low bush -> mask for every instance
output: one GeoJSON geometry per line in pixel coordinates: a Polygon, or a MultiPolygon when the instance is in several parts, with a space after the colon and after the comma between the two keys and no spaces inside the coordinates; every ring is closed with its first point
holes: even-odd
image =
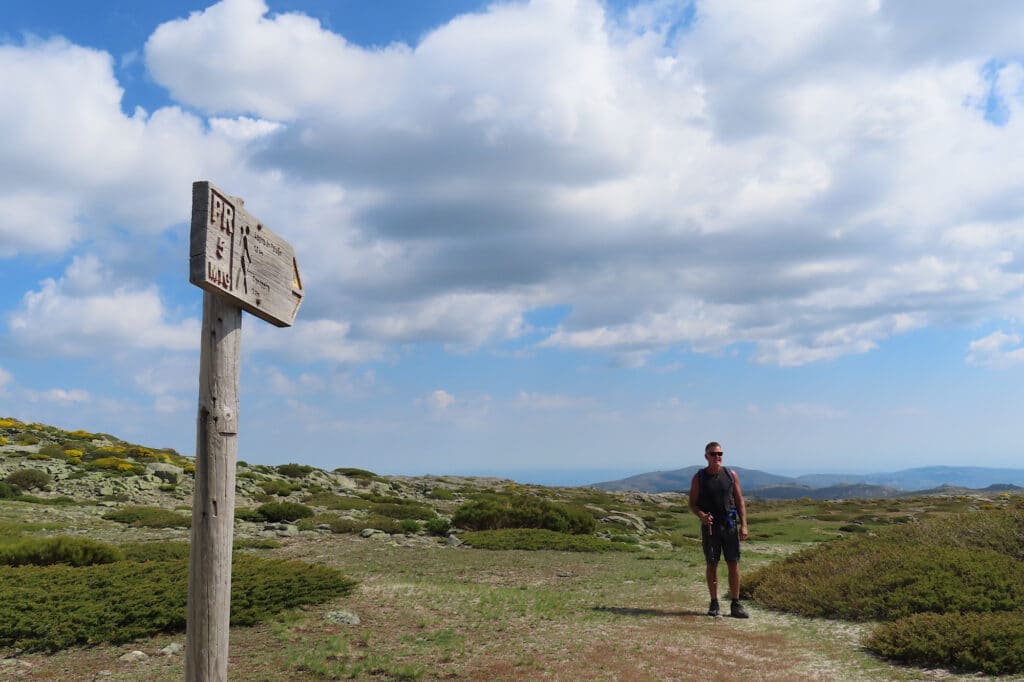
{"type": "Polygon", "coordinates": [[[191,524],[191,517],[159,507],[145,506],[129,506],[107,512],[102,518],[126,524],[133,527],[166,528],[188,528],[191,524]]]}
{"type": "Polygon", "coordinates": [[[116,547],[85,538],[59,536],[52,538],[27,538],[10,545],[0,547],[0,565],[13,566],[33,565],[38,566],[47,566],[55,564],[67,564],[73,566],[83,566],[108,563],[124,560],[124,553],[116,547]]]}
{"type": "Polygon", "coordinates": [[[257,508],[257,512],[261,515],[263,519],[269,522],[293,522],[300,519],[312,517],[315,514],[311,508],[303,504],[284,501],[286,502],[273,502],[264,504],[257,508]]]}
{"type": "Polygon", "coordinates": [[[316,469],[312,466],[293,463],[289,463],[287,464],[283,464],[276,467],[277,472],[290,478],[296,478],[300,479],[306,477],[316,469]]]}
{"type": "Polygon", "coordinates": [[[459,536],[469,546],[480,549],[497,550],[552,550],[582,552],[624,551],[629,552],[641,551],[636,546],[613,542],[593,536],[572,535],[544,529],[524,529],[520,528],[470,532],[464,533],[459,536]]]}
{"type": "Polygon", "coordinates": [[[48,473],[39,469],[20,469],[9,473],[5,479],[7,483],[17,487],[22,490],[44,489],[51,483],[52,479],[48,473]]]}
{"type": "Polygon", "coordinates": [[[450,529],[450,525],[449,521],[441,517],[435,516],[435,517],[426,521],[425,525],[425,529],[428,534],[435,536],[443,536],[447,534],[450,529]]]}
{"type": "Polygon", "coordinates": [[[363,469],[346,467],[342,467],[332,470],[336,473],[351,478],[368,482],[375,481],[386,482],[386,479],[372,472],[363,469]]]}
{"type": "Polygon", "coordinates": [[[403,533],[412,534],[418,534],[422,528],[420,522],[414,519],[402,519],[399,523],[403,533]]]}
{"type": "Polygon", "coordinates": [[[258,509],[249,507],[236,507],[234,513],[235,519],[250,522],[261,522],[265,520],[263,516],[258,509]]]}
{"type": "Polygon", "coordinates": [[[238,538],[233,541],[233,550],[259,549],[276,549],[283,546],[281,542],[267,538],[238,538]]]}
{"type": "Polygon", "coordinates": [[[345,496],[327,492],[322,492],[307,496],[303,502],[308,505],[322,507],[332,510],[353,510],[355,509],[366,510],[371,508],[372,503],[364,499],[357,497],[345,496]]]}
{"type": "Polygon", "coordinates": [[[0,499],[16,499],[21,494],[21,490],[16,486],[6,482],[0,482],[0,499]]]}
{"type": "Polygon", "coordinates": [[[589,534],[594,532],[596,525],[594,517],[586,510],[580,507],[556,503],[529,495],[518,494],[505,496],[496,495],[484,496],[461,505],[455,512],[452,519],[452,525],[471,530],[494,530],[512,528],[535,528],[575,534],[589,534]]]}
{"type": "Polygon", "coordinates": [[[436,514],[432,508],[424,505],[413,502],[404,502],[399,504],[393,503],[377,503],[372,505],[371,510],[373,513],[391,518],[402,519],[414,519],[427,520],[435,517],[436,514]]]}
{"type": "Polygon", "coordinates": [[[404,532],[398,520],[387,517],[372,515],[364,518],[350,519],[343,516],[329,522],[331,532],[338,534],[356,534],[368,528],[379,530],[391,534],[400,534],[404,532]]]}
{"type": "Polygon", "coordinates": [[[1024,608],[1024,598],[1015,587],[1024,584],[1024,563],[991,550],[956,547],[931,547],[925,552],[901,545],[860,542],[862,535],[848,541],[832,543],[767,566],[747,579],[747,588],[755,599],[767,606],[810,616],[837,617],[855,620],[891,620],[916,613],[935,612],[1001,611],[1024,608]]]}
{"type": "Polygon", "coordinates": [[[455,499],[455,495],[451,489],[440,487],[435,487],[427,493],[427,498],[446,501],[455,499]]]}
{"type": "Polygon", "coordinates": [[[274,480],[264,481],[259,484],[260,488],[268,495],[276,495],[281,497],[285,497],[289,495],[293,492],[301,489],[301,485],[278,479],[272,479],[274,480]]]}
{"type": "Polygon", "coordinates": [[[169,561],[189,558],[190,547],[188,543],[182,542],[152,541],[148,542],[134,542],[121,545],[126,560],[136,562],[169,561]]]}
{"type": "MultiPolygon", "coordinates": [[[[26,651],[57,651],[68,647],[106,643],[117,644],[163,632],[181,632],[185,629],[188,571],[188,559],[141,563],[127,561],[76,568],[68,566],[30,567],[0,567],[0,592],[5,596],[0,602],[0,646],[26,651]]],[[[234,559],[232,569],[231,626],[246,626],[265,621],[283,610],[321,602],[349,593],[355,583],[334,569],[318,565],[267,559],[240,553],[234,559]]]]}
{"type": "Polygon", "coordinates": [[[1024,613],[1006,613],[989,614],[931,614],[919,614],[881,625],[872,632],[865,643],[867,648],[880,656],[913,665],[944,668],[969,672],[979,672],[989,675],[1004,675],[1024,673],[1024,613]]]}

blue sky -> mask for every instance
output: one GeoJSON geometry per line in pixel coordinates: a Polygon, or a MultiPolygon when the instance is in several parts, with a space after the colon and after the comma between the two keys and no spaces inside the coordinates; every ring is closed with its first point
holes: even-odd
{"type": "Polygon", "coordinates": [[[413,1],[14,2],[0,7],[0,415],[100,431],[193,453],[202,293],[186,280],[191,181],[206,178],[234,196],[294,246],[307,293],[294,328],[280,330],[247,315],[243,328],[240,458],[255,463],[305,462],[326,468],[357,466],[388,474],[491,474],[547,483],[582,483],[700,463],[704,442],[721,440],[732,464],[780,473],[889,471],[927,464],[1024,467],[1019,411],[1024,403],[1024,168],[1018,151],[1024,147],[1024,13],[1016,2],[930,3],[927,17],[911,4],[878,0],[801,3],[549,0],[527,2],[413,1]]]}

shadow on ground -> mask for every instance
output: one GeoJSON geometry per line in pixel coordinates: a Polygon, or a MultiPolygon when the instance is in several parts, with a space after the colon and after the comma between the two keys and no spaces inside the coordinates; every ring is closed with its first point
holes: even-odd
{"type": "Polygon", "coordinates": [[[648,608],[601,606],[597,606],[592,609],[599,612],[612,613],[617,615],[632,616],[677,617],[698,617],[707,618],[706,614],[702,611],[690,610],[671,610],[648,608]]]}

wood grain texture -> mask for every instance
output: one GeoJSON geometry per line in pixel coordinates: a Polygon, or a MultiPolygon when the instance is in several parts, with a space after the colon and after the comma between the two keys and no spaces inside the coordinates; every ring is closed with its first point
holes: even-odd
{"type": "Polygon", "coordinates": [[[190,682],[219,682],[227,680],[236,458],[237,452],[241,326],[241,308],[225,298],[204,291],[202,336],[200,365],[195,484],[193,496],[186,643],[186,679],[190,682]]]}
{"type": "Polygon", "coordinates": [[[192,218],[190,237],[190,282],[208,291],[229,299],[251,314],[280,327],[292,326],[304,293],[297,263],[292,247],[257,218],[246,212],[242,198],[229,196],[207,181],[198,181],[193,184],[192,218]]]}

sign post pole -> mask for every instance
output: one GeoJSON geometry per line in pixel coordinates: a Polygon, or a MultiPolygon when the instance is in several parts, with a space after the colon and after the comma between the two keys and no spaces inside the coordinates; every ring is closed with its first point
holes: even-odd
{"type": "Polygon", "coordinates": [[[186,646],[186,679],[190,682],[227,680],[234,504],[241,328],[241,307],[209,292],[204,292],[197,428],[195,487],[193,493],[186,646]]]}
{"type": "Polygon", "coordinates": [[[238,427],[241,319],[243,309],[281,328],[292,325],[304,293],[292,247],[245,210],[243,199],[226,195],[207,181],[194,182],[190,241],[190,282],[204,289],[197,426],[196,467],[193,499],[188,594],[185,668],[187,682],[226,682],[228,664],[232,555],[238,427]]]}

